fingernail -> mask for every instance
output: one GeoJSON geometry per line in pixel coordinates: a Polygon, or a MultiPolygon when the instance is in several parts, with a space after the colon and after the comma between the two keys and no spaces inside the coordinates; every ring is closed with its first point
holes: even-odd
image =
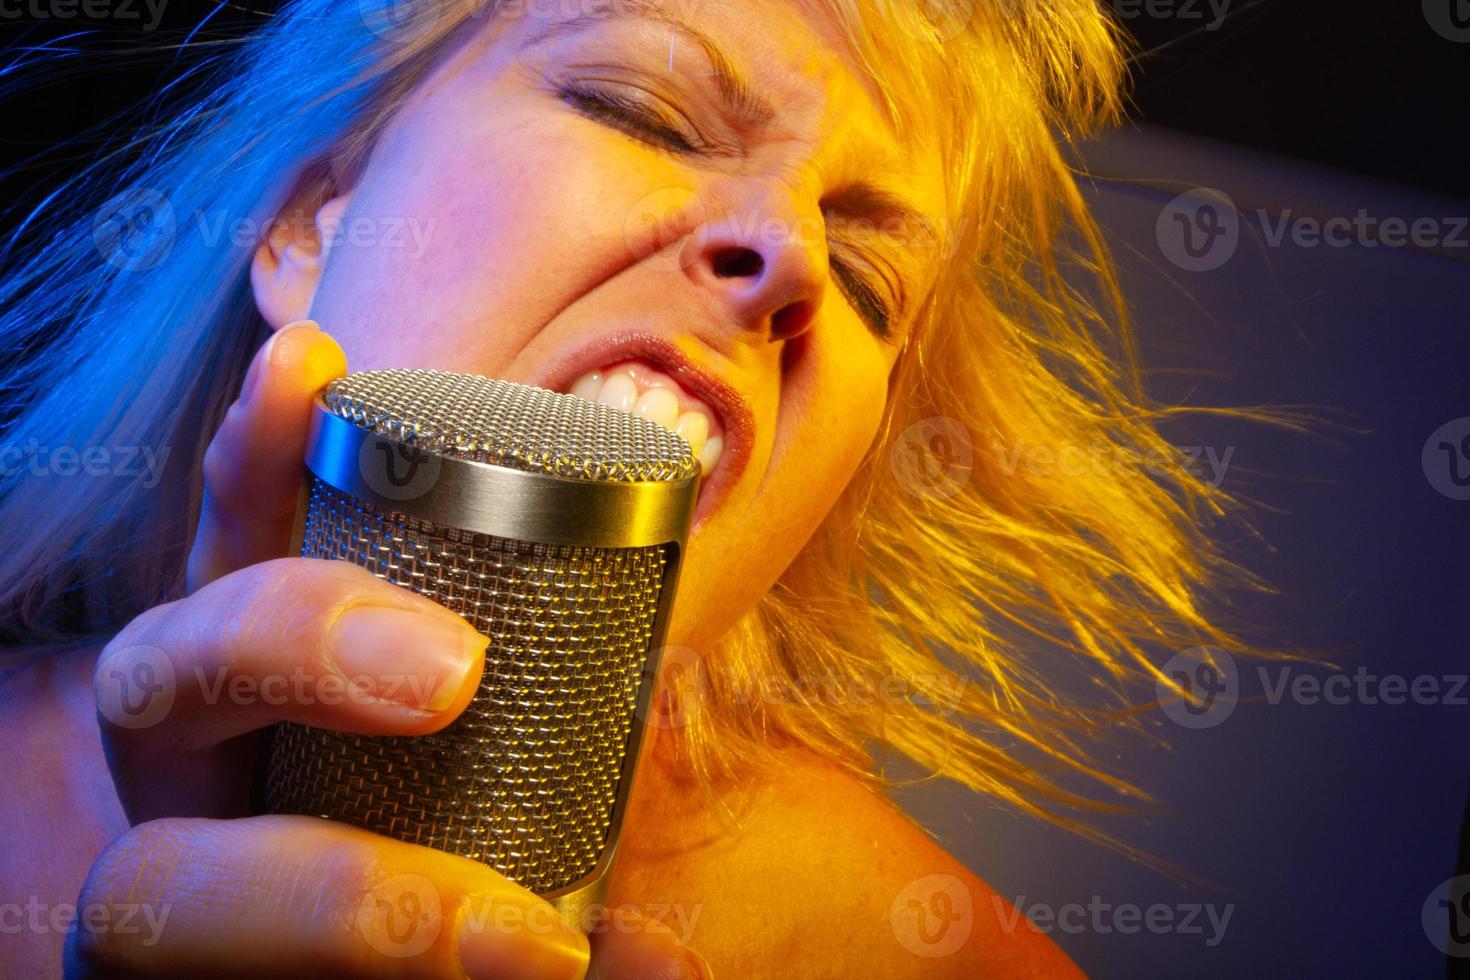
{"type": "Polygon", "coordinates": [[[393,607],[361,606],[344,610],[334,628],[332,640],[337,662],[355,692],[380,700],[435,712],[448,709],[488,645],[488,638],[467,627],[441,617],[393,607]]]}
{"type": "Polygon", "coordinates": [[[686,947],[683,951],[684,957],[684,972],[682,976],[688,980],[713,980],[713,971],[706,959],[695,950],[686,947]]]}
{"type": "Polygon", "coordinates": [[[287,324],[275,331],[253,358],[242,385],[240,402],[248,406],[264,372],[264,366],[268,361],[274,347],[282,334],[302,327],[319,328],[315,322],[310,320],[298,320],[287,324]]]}
{"type": "Polygon", "coordinates": [[[468,901],[458,924],[458,953],[462,970],[472,980],[579,980],[586,975],[590,957],[590,947],[586,937],[568,925],[548,906],[525,908],[508,900],[485,897],[468,901]]]}

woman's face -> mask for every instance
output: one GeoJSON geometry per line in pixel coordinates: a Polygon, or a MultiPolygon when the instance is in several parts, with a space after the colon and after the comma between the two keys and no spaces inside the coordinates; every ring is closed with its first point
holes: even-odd
{"type": "Polygon", "coordinates": [[[704,651],[776,580],[819,525],[875,438],[888,394],[888,380],[915,311],[931,283],[940,246],[933,232],[943,208],[939,165],[929,147],[901,146],[827,16],[794,0],[614,2],[511,3],[448,56],[395,115],[353,189],[325,205],[316,220],[330,239],[321,263],[301,248],[257,256],[255,284],[263,313],[276,325],[308,315],[341,342],[352,370],[411,367],[470,372],[582,394],[639,410],[687,433],[707,463],[669,643],[704,651]],[[737,94],[726,72],[742,77],[749,90],[737,94]]]}

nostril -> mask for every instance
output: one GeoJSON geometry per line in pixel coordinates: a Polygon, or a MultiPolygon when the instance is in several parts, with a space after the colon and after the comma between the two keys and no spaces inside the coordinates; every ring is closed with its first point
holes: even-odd
{"type": "Polygon", "coordinates": [[[771,340],[786,340],[797,337],[805,331],[810,324],[815,314],[814,305],[804,302],[791,303],[779,311],[771,318],[771,340]]]}
{"type": "Polygon", "coordinates": [[[741,247],[720,249],[713,257],[712,266],[717,277],[749,277],[759,275],[764,267],[764,261],[760,254],[750,249],[741,247]]]}

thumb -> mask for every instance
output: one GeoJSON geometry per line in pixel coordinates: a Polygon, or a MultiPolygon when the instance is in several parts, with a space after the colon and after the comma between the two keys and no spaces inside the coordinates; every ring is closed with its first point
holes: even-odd
{"type": "Polygon", "coordinates": [[[708,962],[687,943],[688,937],[667,920],[641,914],[631,907],[622,906],[603,909],[591,929],[592,957],[586,980],[712,980],[713,974],[708,962]]]}
{"type": "Polygon", "coordinates": [[[310,319],[283,325],[255,355],[236,402],[232,404],[205,455],[203,466],[205,487],[199,525],[188,561],[187,584],[189,594],[236,569],[287,555],[298,492],[313,397],[328,382],[346,373],[346,357],[339,345],[310,319]]]}

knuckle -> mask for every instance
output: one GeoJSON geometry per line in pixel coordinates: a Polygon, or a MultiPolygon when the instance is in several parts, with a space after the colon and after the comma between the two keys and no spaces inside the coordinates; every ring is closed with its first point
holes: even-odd
{"type": "Polygon", "coordinates": [[[149,608],[124,625],[104,646],[99,653],[93,674],[94,688],[105,666],[115,667],[137,645],[147,642],[156,633],[158,624],[170,614],[177,602],[169,602],[149,608]]]}
{"type": "Polygon", "coordinates": [[[225,594],[216,618],[216,635],[223,646],[233,647],[244,643],[249,635],[259,631],[262,623],[271,623],[284,631],[283,641],[300,642],[308,639],[313,623],[324,603],[329,603],[340,590],[306,560],[297,558],[278,558],[246,567],[221,580],[230,584],[230,591],[225,594]]]}
{"type": "Polygon", "coordinates": [[[104,977],[111,978],[125,977],[129,975],[127,955],[121,950],[114,934],[99,930],[76,929],[67,936],[64,952],[65,971],[64,976],[69,980],[87,980],[104,977]]]}
{"type": "Polygon", "coordinates": [[[141,670],[152,672],[161,668],[167,671],[171,658],[159,645],[172,632],[163,625],[175,613],[176,601],[149,608],[127,624],[99,651],[92,673],[92,690],[99,723],[105,732],[113,733],[120,727],[117,700],[120,694],[119,685],[124,687],[141,670]]]}
{"type": "Polygon", "coordinates": [[[315,610],[336,602],[346,602],[354,593],[362,591],[364,570],[349,562],[299,557],[287,557],[267,560],[236,572],[230,578],[240,577],[233,604],[235,611],[248,611],[263,608],[279,608],[288,603],[315,610]]]}
{"type": "Polygon", "coordinates": [[[241,461],[242,441],[239,437],[239,412],[233,405],[206,448],[201,465],[205,498],[202,504],[207,508],[219,506],[229,509],[242,503],[240,485],[237,475],[241,461]]]}

